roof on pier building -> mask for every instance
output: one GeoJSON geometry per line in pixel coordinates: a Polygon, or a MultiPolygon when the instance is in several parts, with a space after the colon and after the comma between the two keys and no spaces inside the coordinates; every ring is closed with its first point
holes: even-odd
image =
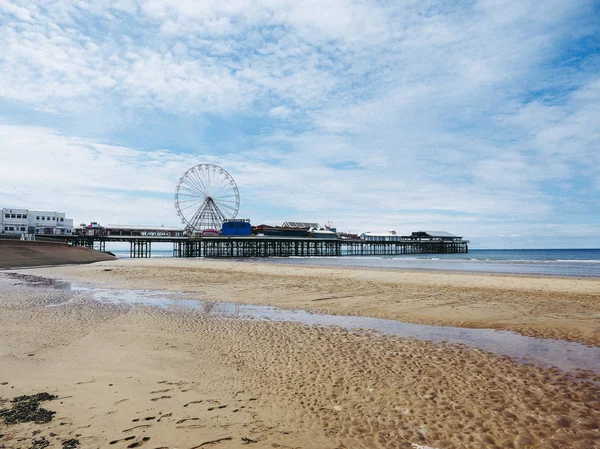
{"type": "Polygon", "coordinates": [[[438,237],[443,238],[441,237],[451,238],[455,238],[459,237],[455,235],[445,231],[417,231],[417,233],[422,233],[426,234],[431,237],[438,237]]]}
{"type": "Polygon", "coordinates": [[[363,236],[380,237],[387,237],[396,236],[400,238],[395,231],[391,230],[387,232],[372,232],[366,231],[359,235],[363,236]]]}
{"type": "Polygon", "coordinates": [[[320,228],[319,224],[317,223],[305,222],[299,222],[285,221],[282,226],[282,227],[291,228],[320,228]]]}
{"type": "Polygon", "coordinates": [[[412,233],[410,236],[404,237],[412,240],[417,239],[425,239],[446,240],[457,241],[463,238],[455,235],[445,231],[417,231],[412,233]]]}

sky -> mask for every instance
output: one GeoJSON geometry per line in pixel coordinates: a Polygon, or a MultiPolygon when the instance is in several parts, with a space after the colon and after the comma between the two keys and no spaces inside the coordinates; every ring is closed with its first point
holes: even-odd
{"type": "Polygon", "coordinates": [[[235,180],[241,197],[238,217],[251,219],[253,224],[281,224],[285,221],[331,222],[340,232],[441,230],[466,237],[474,248],[600,248],[600,3],[596,0],[382,0],[91,0],[0,0],[0,206],[66,212],[76,223],[182,225],[174,207],[174,190],[184,172],[195,165],[210,163],[225,168],[235,180]]]}

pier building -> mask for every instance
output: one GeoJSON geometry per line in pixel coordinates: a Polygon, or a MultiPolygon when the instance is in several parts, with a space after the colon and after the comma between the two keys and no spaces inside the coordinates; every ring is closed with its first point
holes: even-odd
{"type": "Polygon", "coordinates": [[[462,237],[443,231],[420,231],[412,232],[410,236],[404,236],[398,235],[395,231],[391,230],[386,233],[379,233],[365,232],[360,235],[360,239],[369,242],[401,242],[403,241],[408,242],[413,241],[449,242],[462,241],[462,237]]]}
{"type": "Polygon", "coordinates": [[[92,222],[87,225],[83,224],[73,229],[73,234],[78,236],[105,237],[111,236],[120,237],[120,236],[127,237],[184,237],[184,230],[180,228],[151,225],[115,225],[117,224],[103,226],[96,222],[92,222]]]}
{"type": "Polygon", "coordinates": [[[224,221],[222,226],[221,233],[224,236],[248,236],[252,234],[252,229],[251,224],[249,219],[229,219],[224,221]]]}

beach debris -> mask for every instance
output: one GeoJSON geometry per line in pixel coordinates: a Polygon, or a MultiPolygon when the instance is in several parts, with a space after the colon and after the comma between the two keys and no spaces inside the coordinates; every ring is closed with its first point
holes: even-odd
{"type": "Polygon", "coordinates": [[[46,438],[42,436],[42,437],[33,441],[31,447],[30,445],[30,449],[44,449],[50,445],[50,441],[46,439],[46,438]]]}
{"type": "Polygon", "coordinates": [[[246,437],[242,437],[242,442],[243,440],[244,444],[256,443],[259,441],[251,439],[246,437]]]}
{"type": "Polygon", "coordinates": [[[78,439],[70,439],[68,440],[64,440],[62,443],[62,449],[76,449],[78,446],[79,448],[80,443],[78,439]]]}
{"type": "Polygon", "coordinates": [[[417,433],[421,439],[425,440],[427,438],[429,430],[428,430],[427,426],[421,426],[417,431],[417,433]]]}
{"type": "Polygon", "coordinates": [[[414,443],[411,444],[411,445],[413,449],[436,449],[436,448],[428,446],[425,446],[414,443]]]}
{"type": "Polygon", "coordinates": [[[25,395],[14,398],[11,402],[13,404],[11,408],[0,410],[0,416],[6,424],[15,424],[25,422],[34,422],[40,424],[50,422],[55,412],[39,407],[41,402],[57,399],[57,395],[52,395],[46,392],[33,395],[25,395]]]}

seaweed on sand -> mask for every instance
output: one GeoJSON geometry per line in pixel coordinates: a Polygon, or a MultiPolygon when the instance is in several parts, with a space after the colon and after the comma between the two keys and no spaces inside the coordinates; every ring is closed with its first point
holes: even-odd
{"type": "Polygon", "coordinates": [[[6,424],[16,424],[24,422],[34,422],[40,424],[50,422],[55,412],[40,407],[40,402],[56,399],[57,396],[45,392],[32,395],[27,395],[16,397],[11,402],[13,407],[0,410],[0,416],[6,424]]]}

